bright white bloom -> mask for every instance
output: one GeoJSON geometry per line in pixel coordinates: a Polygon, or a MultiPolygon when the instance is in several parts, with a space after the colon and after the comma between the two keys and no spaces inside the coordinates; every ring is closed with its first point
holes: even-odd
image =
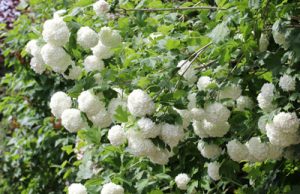
{"type": "Polygon", "coordinates": [[[202,121],[195,121],[197,120],[193,121],[193,129],[195,134],[202,138],[209,137],[209,136],[206,132],[204,128],[204,122],[202,121]]]}
{"type": "Polygon", "coordinates": [[[90,119],[94,125],[100,128],[105,128],[110,126],[112,122],[112,120],[110,115],[104,108],[102,109],[98,112],[98,113],[94,115],[90,115],[88,114],[89,121],[90,119]]]}
{"type": "Polygon", "coordinates": [[[283,91],[294,91],[296,87],[296,82],[294,78],[290,76],[285,74],[285,76],[284,74],[281,78],[280,76],[279,85],[283,91]]]}
{"type": "Polygon", "coordinates": [[[257,97],[258,104],[261,109],[268,112],[274,109],[275,107],[276,106],[272,104],[274,93],[275,87],[274,85],[270,83],[267,83],[262,86],[260,94],[257,97]]]}
{"type": "Polygon", "coordinates": [[[238,85],[230,85],[232,86],[228,86],[222,89],[219,93],[219,99],[227,99],[229,98],[235,100],[239,98],[241,94],[242,91],[240,86],[238,85]]]}
{"type": "Polygon", "coordinates": [[[175,181],[178,188],[182,190],[186,190],[189,182],[190,181],[190,177],[186,174],[185,173],[181,173],[179,174],[175,177],[175,181]]]}
{"type": "Polygon", "coordinates": [[[84,67],[87,72],[96,71],[100,71],[104,69],[104,62],[100,59],[93,55],[89,55],[91,56],[86,57],[83,63],[84,67]]]}
{"type": "Polygon", "coordinates": [[[215,161],[216,162],[212,162],[208,163],[208,174],[210,177],[211,178],[216,181],[220,179],[219,171],[220,165],[219,163],[215,161]]]}
{"type": "Polygon", "coordinates": [[[124,194],[124,190],[122,186],[114,184],[114,183],[111,182],[109,183],[104,184],[100,194],[124,194]]]}
{"type": "Polygon", "coordinates": [[[230,141],[226,144],[228,154],[233,161],[239,162],[243,160],[246,160],[248,156],[248,148],[243,144],[238,141],[238,140],[235,139],[230,141]]]}
{"type": "Polygon", "coordinates": [[[149,158],[151,162],[156,164],[165,165],[169,162],[170,153],[166,150],[162,150],[158,148],[156,148],[156,150],[150,153],[152,154],[148,155],[149,158]]]}
{"type": "Polygon", "coordinates": [[[197,105],[197,98],[196,100],[197,93],[189,93],[187,97],[188,101],[189,101],[188,106],[187,106],[189,110],[190,110],[197,107],[196,103],[197,105]]]}
{"type": "Polygon", "coordinates": [[[206,119],[211,122],[215,123],[216,122],[226,122],[230,116],[230,112],[225,106],[220,103],[216,102],[213,103],[208,105],[204,108],[206,114],[206,119]]]}
{"type": "Polygon", "coordinates": [[[46,69],[44,62],[44,61],[39,58],[33,57],[32,59],[31,57],[30,65],[32,69],[33,69],[35,73],[40,74],[42,74],[46,69]]]}
{"type": "Polygon", "coordinates": [[[269,96],[273,96],[274,94],[275,86],[271,83],[266,83],[262,86],[261,91],[261,93],[264,97],[269,96]]]}
{"type": "Polygon", "coordinates": [[[252,155],[249,157],[251,162],[251,160],[254,160],[254,162],[261,162],[267,159],[268,157],[269,151],[269,147],[267,143],[263,143],[259,137],[252,137],[246,144],[247,147],[250,155],[252,155]]]}
{"type": "Polygon", "coordinates": [[[68,66],[72,64],[72,62],[71,58],[65,51],[62,47],[55,46],[51,44],[47,44],[42,47],[41,52],[42,57],[45,63],[51,67],[53,71],[59,73],[63,73],[68,67],[68,66]]]}
{"type": "Polygon", "coordinates": [[[114,48],[115,47],[119,46],[122,42],[122,38],[118,31],[114,30],[113,30],[109,27],[102,27],[99,33],[99,37],[102,44],[108,47],[114,48]]]}
{"type": "Polygon", "coordinates": [[[190,111],[185,109],[183,110],[178,109],[174,108],[175,111],[181,116],[182,120],[182,125],[185,130],[190,124],[192,120],[192,115],[190,111]]]}
{"type": "Polygon", "coordinates": [[[298,131],[299,125],[299,120],[297,117],[296,113],[289,113],[281,112],[276,115],[275,115],[273,119],[273,123],[276,128],[282,132],[289,133],[295,133],[298,131]]]}
{"type": "Polygon", "coordinates": [[[72,65],[72,66],[69,70],[69,74],[67,75],[64,74],[64,77],[67,79],[76,80],[80,78],[82,71],[82,69],[78,66],[72,65]]]}
{"type": "Polygon", "coordinates": [[[34,39],[36,40],[31,40],[26,44],[25,51],[35,57],[40,59],[42,58],[41,55],[41,48],[43,48],[39,45],[38,40],[34,39]]]}
{"type": "Polygon", "coordinates": [[[206,89],[212,82],[211,78],[207,76],[202,76],[198,79],[197,86],[199,91],[205,91],[206,89]]]}
{"type": "Polygon", "coordinates": [[[77,35],[77,43],[84,48],[90,48],[96,46],[98,42],[98,35],[95,31],[88,27],[82,27],[78,30],[77,35]]]}
{"type": "Polygon", "coordinates": [[[254,104],[250,97],[246,96],[241,96],[236,100],[236,104],[237,110],[238,110],[242,111],[246,109],[252,109],[254,105],[254,104]]]}
{"type": "Polygon", "coordinates": [[[228,122],[224,122],[222,121],[213,123],[207,120],[203,120],[203,127],[206,133],[207,134],[211,137],[223,137],[229,130],[230,126],[228,122]]]}
{"type": "Polygon", "coordinates": [[[72,102],[71,98],[65,93],[60,91],[52,95],[50,102],[50,106],[51,112],[55,117],[60,118],[64,110],[71,108],[72,102]]]}
{"type": "Polygon", "coordinates": [[[115,146],[118,146],[124,143],[125,143],[126,139],[126,135],[123,128],[119,125],[116,125],[112,127],[111,128],[108,132],[108,138],[111,144],[115,146]]]}
{"type": "Polygon", "coordinates": [[[261,133],[265,133],[264,134],[266,133],[266,129],[267,119],[263,116],[261,116],[258,121],[258,128],[260,129],[261,133]]]}
{"type": "Polygon", "coordinates": [[[95,11],[96,15],[100,16],[108,12],[110,8],[109,4],[105,1],[103,0],[99,0],[93,4],[93,10],[95,11]]]}
{"type": "Polygon", "coordinates": [[[194,67],[191,63],[190,61],[182,60],[178,63],[177,67],[179,67],[180,68],[178,72],[178,74],[182,76],[187,80],[189,84],[192,84],[196,82],[197,80],[196,71],[194,67]]]}
{"type": "Polygon", "coordinates": [[[82,128],[85,127],[85,124],[81,116],[81,112],[77,109],[68,109],[64,110],[61,117],[62,125],[70,132],[76,132],[82,128]]]}
{"type": "Polygon", "coordinates": [[[266,128],[267,135],[271,144],[283,147],[286,147],[291,145],[298,144],[299,142],[300,137],[298,133],[286,133],[279,131],[283,129],[278,128],[272,123],[267,123],[266,128]]]}
{"type": "Polygon", "coordinates": [[[150,96],[145,92],[139,89],[136,89],[131,92],[128,97],[127,104],[128,109],[131,114],[138,117],[142,117],[146,115],[151,115],[155,110],[155,105],[150,96]]]}
{"type": "Polygon", "coordinates": [[[141,134],[142,134],[144,138],[153,138],[157,137],[160,133],[161,129],[160,126],[156,125],[151,119],[147,118],[144,118],[144,117],[140,119],[137,123],[139,127],[141,130],[141,134]]]}
{"type": "Polygon", "coordinates": [[[43,33],[42,31],[43,38],[46,42],[56,46],[62,46],[66,44],[69,40],[70,34],[69,30],[66,24],[61,17],[57,17],[46,21],[43,26],[43,33]]]}
{"type": "Polygon", "coordinates": [[[197,147],[203,157],[210,159],[212,159],[216,158],[221,154],[222,150],[218,145],[213,144],[209,144],[201,140],[200,140],[197,147]]]}
{"type": "Polygon", "coordinates": [[[191,115],[192,119],[198,121],[202,121],[205,117],[205,111],[201,108],[194,108],[192,109],[191,110],[191,115]]]}
{"type": "Polygon", "coordinates": [[[269,45],[269,43],[268,36],[264,33],[262,33],[259,40],[259,51],[262,52],[266,51],[269,45]]]}
{"type": "Polygon", "coordinates": [[[95,56],[99,58],[100,59],[107,59],[113,56],[114,52],[111,48],[104,45],[103,45],[101,41],[100,40],[96,46],[92,48],[93,54],[95,56]]]}
{"type": "Polygon", "coordinates": [[[87,194],[87,191],[85,186],[79,183],[72,183],[68,188],[68,194],[87,194]]]}
{"type": "Polygon", "coordinates": [[[94,115],[98,113],[100,111],[104,109],[105,109],[104,103],[99,100],[91,91],[87,90],[87,91],[80,92],[82,93],[78,96],[78,107],[81,111],[86,113],[90,115],[94,115]]]}
{"type": "Polygon", "coordinates": [[[173,125],[165,123],[165,124],[162,125],[161,138],[165,143],[166,143],[172,148],[178,145],[178,144],[184,137],[184,132],[182,126],[177,125],[173,125]]]}
{"type": "Polygon", "coordinates": [[[130,153],[136,156],[146,156],[153,155],[153,154],[157,149],[156,147],[150,139],[144,139],[140,133],[133,130],[130,130],[126,132],[126,134],[128,141],[128,145],[127,149],[129,152],[130,153]]]}

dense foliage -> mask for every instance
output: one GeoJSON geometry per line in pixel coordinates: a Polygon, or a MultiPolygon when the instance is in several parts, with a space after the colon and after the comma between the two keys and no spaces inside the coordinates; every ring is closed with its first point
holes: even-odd
{"type": "Polygon", "coordinates": [[[300,57],[299,2],[283,0],[259,0],[171,1],[152,0],[134,1],[95,1],[90,0],[66,1],[30,1],[19,6],[23,13],[10,31],[3,31],[5,41],[2,48],[6,66],[14,70],[2,78],[1,85],[5,90],[0,103],[0,109],[3,115],[1,123],[1,135],[3,140],[1,144],[0,175],[0,192],[45,193],[80,193],[116,193],[293,193],[299,192],[299,148],[300,84],[299,63],[300,57]]]}

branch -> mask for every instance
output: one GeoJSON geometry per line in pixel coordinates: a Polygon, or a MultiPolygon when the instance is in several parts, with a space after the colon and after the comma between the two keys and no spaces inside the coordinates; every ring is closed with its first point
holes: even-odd
{"type": "Polygon", "coordinates": [[[131,12],[140,11],[149,12],[166,11],[176,11],[193,10],[226,10],[226,8],[221,8],[209,6],[198,6],[196,7],[181,7],[165,8],[148,8],[132,9],[114,9],[117,11],[131,12]]]}

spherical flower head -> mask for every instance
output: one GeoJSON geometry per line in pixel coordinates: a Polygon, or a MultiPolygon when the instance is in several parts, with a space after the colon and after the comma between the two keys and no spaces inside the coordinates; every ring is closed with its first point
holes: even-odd
{"type": "Polygon", "coordinates": [[[111,182],[109,183],[104,184],[102,190],[101,189],[101,194],[124,194],[124,190],[122,186],[115,184],[111,182]]]}
{"type": "Polygon", "coordinates": [[[229,141],[226,146],[227,148],[227,152],[229,156],[233,161],[240,162],[243,160],[246,160],[248,156],[248,149],[245,145],[238,141],[239,140],[234,139],[234,140],[229,141]]]}
{"type": "Polygon", "coordinates": [[[281,131],[287,133],[295,133],[298,131],[299,125],[299,120],[297,117],[296,113],[289,113],[281,112],[274,116],[273,121],[274,126],[281,131]]]}
{"type": "Polygon", "coordinates": [[[62,123],[62,124],[68,131],[73,133],[76,132],[82,128],[86,126],[85,125],[84,121],[81,116],[81,112],[77,109],[67,109],[65,110],[64,110],[61,117],[62,123]]]}
{"type": "Polygon", "coordinates": [[[205,91],[210,84],[212,83],[212,79],[210,77],[206,76],[202,76],[198,79],[197,86],[199,91],[205,91]]]}
{"type": "Polygon", "coordinates": [[[160,133],[161,129],[160,126],[156,125],[151,119],[144,117],[137,121],[138,126],[141,130],[141,134],[142,134],[144,138],[153,138],[157,137],[160,133]]]}
{"type": "Polygon", "coordinates": [[[69,70],[69,74],[67,75],[63,74],[66,79],[75,80],[79,79],[82,73],[82,71],[81,67],[73,65],[72,66],[69,70]]]}
{"type": "Polygon", "coordinates": [[[189,84],[192,84],[196,82],[197,80],[196,72],[194,67],[192,65],[190,61],[185,60],[181,60],[178,64],[178,65],[176,66],[180,68],[178,72],[178,73],[181,77],[182,75],[184,79],[188,81],[189,84]]]}
{"type": "Polygon", "coordinates": [[[108,47],[114,48],[119,46],[122,42],[122,38],[118,31],[114,30],[113,30],[109,27],[102,27],[99,33],[99,37],[102,44],[108,47]]]}
{"type": "Polygon", "coordinates": [[[86,49],[91,48],[97,45],[98,43],[98,35],[95,31],[88,27],[82,27],[78,30],[77,35],[77,43],[81,46],[86,49]]]}
{"type": "Polygon", "coordinates": [[[273,29],[272,33],[275,43],[281,46],[285,49],[287,49],[289,45],[288,46],[288,42],[287,42],[285,37],[285,33],[274,30],[273,29]]]}
{"type": "Polygon", "coordinates": [[[204,128],[204,121],[195,121],[197,120],[193,121],[193,127],[194,133],[200,137],[201,138],[205,138],[210,136],[206,133],[206,132],[204,128]]]}
{"type": "Polygon", "coordinates": [[[272,96],[273,98],[275,87],[272,83],[266,83],[262,86],[261,91],[261,95],[265,97],[267,97],[272,96]]]}
{"type": "Polygon", "coordinates": [[[166,150],[164,150],[157,148],[156,147],[155,151],[151,152],[148,156],[151,162],[157,164],[162,165],[166,165],[169,161],[170,153],[166,150]]]}
{"type": "Polygon", "coordinates": [[[84,67],[84,69],[88,72],[96,71],[100,71],[104,69],[104,62],[100,59],[93,55],[89,55],[91,56],[86,57],[83,63],[84,67]]]}
{"type": "Polygon", "coordinates": [[[26,44],[25,51],[33,56],[37,58],[41,58],[41,48],[43,48],[39,45],[38,40],[34,39],[36,40],[31,40],[26,44]]]}
{"type": "Polygon", "coordinates": [[[51,44],[47,44],[42,47],[41,52],[42,57],[45,63],[51,67],[54,72],[61,73],[65,72],[69,65],[72,65],[73,62],[72,62],[71,58],[65,51],[62,47],[59,47],[51,44]]]}
{"type": "Polygon", "coordinates": [[[235,100],[239,98],[241,94],[242,91],[240,86],[238,85],[230,85],[232,86],[228,86],[222,89],[219,93],[219,99],[231,99],[235,100]]]}
{"type": "Polygon", "coordinates": [[[298,133],[287,133],[279,131],[282,130],[276,126],[272,123],[267,123],[266,126],[266,133],[271,144],[276,145],[282,147],[286,147],[291,145],[298,144],[299,142],[300,137],[298,133]]]}
{"type": "Polygon", "coordinates": [[[179,109],[174,108],[175,111],[181,116],[182,120],[182,125],[185,130],[190,124],[192,120],[192,116],[191,111],[190,111],[186,109],[181,110],[179,109]]]}
{"type": "Polygon", "coordinates": [[[105,128],[110,126],[112,122],[112,120],[110,115],[104,108],[102,109],[98,112],[98,113],[94,115],[90,115],[88,114],[89,121],[90,119],[94,125],[100,128],[105,128]]]}
{"type": "Polygon", "coordinates": [[[211,122],[205,119],[204,121],[203,119],[203,127],[205,131],[208,136],[213,137],[222,137],[226,134],[228,133],[230,126],[228,122],[221,121],[217,122],[211,122]]]}
{"type": "Polygon", "coordinates": [[[237,110],[244,111],[245,109],[249,109],[249,110],[253,108],[254,104],[250,97],[246,96],[240,96],[236,101],[236,106],[237,110]]]}
{"type": "Polygon", "coordinates": [[[113,56],[114,52],[111,48],[104,45],[103,45],[101,41],[100,40],[96,46],[92,48],[93,55],[99,58],[100,59],[107,59],[113,56]]]}
{"type": "Polygon", "coordinates": [[[46,69],[44,62],[45,61],[38,59],[40,58],[33,57],[32,59],[31,57],[30,65],[32,69],[33,69],[35,73],[40,74],[42,74],[46,69]]]}
{"type": "Polygon", "coordinates": [[[130,130],[126,132],[126,134],[128,141],[128,145],[127,149],[129,153],[133,154],[135,156],[140,156],[138,157],[153,155],[153,154],[156,150],[156,147],[150,139],[144,139],[140,133],[133,130],[130,130]]]}
{"type": "Polygon", "coordinates": [[[85,186],[79,183],[72,183],[68,188],[68,194],[87,194],[87,191],[85,186]]]}
{"type": "Polygon", "coordinates": [[[269,148],[267,144],[260,141],[262,140],[258,137],[253,137],[246,143],[246,147],[248,148],[249,154],[252,156],[250,157],[255,159],[254,161],[260,162],[266,160],[268,156],[269,150],[269,148]]]}
{"type": "Polygon", "coordinates": [[[220,179],[221,178],[219,174],[220,163],[219,163],[215,161],[216,162],[212,162],[208,163],[208,171],[207,171],[210,178],[216,181],[220,179]]]}
{"type": "Polygon", "coordinates": [[[204,141],[200,140],[197,147],[200,152],[202,156],[208,159],[212,159],[216,158],[221,154],[222,150],[218,145],[205,143],[204,141]]]}
{"type": "Polygon", "coordinates": [[[145,92],[139,89],[135,89],[137,90],[134,90],[129,94],[127,102],[127,106],[129,111],[133,116],[142,117],[146,115],[151,115],[155,110],[155,105],[150,96],[145,92]]]}
{"type": "Polygon", "coordinates": [[[201,108],[194,108],[192,109],[191,110],[191,115],[192,119],[198,121],[202,121],[205,117],[205,111],[201,108]]]}
{"type": "Polygon", "coordinates": [[[165,123],[165,124],[162,125],[161,138],[162,140],[172,148],[178,145],[178,144],[184,137],[184,131],[182,126],[177,125],[173,125],[165,123]]]}
{"type": "Polygon", "coordinates": [[[207,120],[211,122],[226,122],[230,116],[230,112],[223,104],[216,102],[213,103],[208,105],[204,109],[207,115],[206,116],[207,120]]]}
{"type": "Polygon", "coordinates": [[[55,18],[48,20],[44,23],[43,28],[43,33],[42,31],[43,38],[46,42],[56,46],[62,46],[66,44],[69,40],[70,34],[69,30],[66,24],[63,20],[63,19],[59,17],[55,17],[55,18]]]}
{"type": "Polygon", "coordinates": [[[285,76],[284,74],[281,78],[280,76],[279,84],[280,88],[284,91],[288,92],[291,91],[295,91],[296,86],[296,82],[294,78],[290,76],[285,74],[285,76]]]}
{"type": "Polygon", "coordinates": [[[183,173],[178,174],[175,178],[175,181],[178,188],[182,190],[186,190],[189,182],[190,182],[190,178],[187,174],[183,173]]]}
{"type": "Polygon", "coordinates": [[[188,105],[188,109],[190,110],[197,107],[197,100],[196,95],[197,97],[197,93],[189,93],[187,97],[188,101],[189,101],[188,105]]]}
{"type": "Polygon", "coordinates": [[[91,91],[87,90],[87,91],[80,92],[82,93],[78,96],[78,107],[81,111],[86,113],[90,115],[94,115],[101,111],[105,109],[104,103],[99,100],[96,95],[94,95],[91,91]]]}
{"type": "Polygon", "coordinates": [[[126,139],[126,135],[123,128],[119,125],[116,125],[112,127],[111,128],[108,132],[108,138],[111,144],[115,146],[118,146],[123,144],[124,142],[125,144],[126,139]]]}
{"type": "Polygon", "coordinates": [[[93,4],[93,9],[97,16],[100,16],[108,12],[110,8],[110,6],[106,1],[102,0],[99,0],[93,4]]]}
{"type": "Polygon", "coordinates": [[[65,93],[60,91],[52,95],[50,102],[50,106],[51,112],[56,118],[60,118],[64,110],[71,108],[72,102],[71,98],[65,93]]]}
{"type": "Polygon", "coordinates": [[[262,33],[259,40],[259,51],[262,52],[266,51],[269,45],[269,40],[268,36],[264,33],[262,33]]]}
{"type": "Polygon", "coordinates": [[[257,97],[258,105],[263,111],[268,112],[269,112],[275,109],[277,107],[272,103],[273,99],[273,96],[265,96],[261,93],[259,93],[259,95],[257,97]]]}

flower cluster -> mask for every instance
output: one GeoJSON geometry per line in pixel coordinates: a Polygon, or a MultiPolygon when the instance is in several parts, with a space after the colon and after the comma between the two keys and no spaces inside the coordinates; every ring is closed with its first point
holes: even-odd
{"type": "Polygon", "coordinates": [[[268,112],[274,109],[275,107],[274,103],[273,105],[273,100],[275,87],[274,85],[270,83],[267,83],[262,86],[261,91],[257,97],[258,105],[262,110],[268,112]]]}

